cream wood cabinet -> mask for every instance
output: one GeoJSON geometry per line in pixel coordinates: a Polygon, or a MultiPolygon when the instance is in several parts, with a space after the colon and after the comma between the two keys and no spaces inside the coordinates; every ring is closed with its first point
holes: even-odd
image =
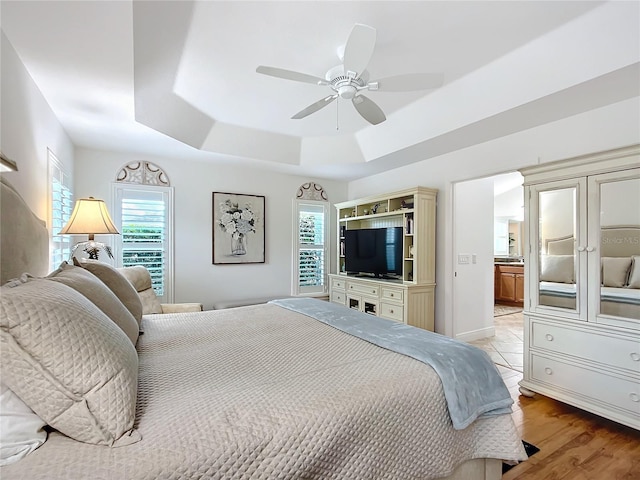
{"type": "Polygon", "coordinates": [[[525,233],[528,243],[525,253],[526,275],[524,318],[524,373],[520,391],[526,396],[537,392],[640,430],[640,145],[522,170],[525,188],[525,233]]]}
{"type": "Polygon", "coordinates": [[[336,266],[337,274],[330,275],[330,300],[360,311],[433,331],[434,326],[435,278],[435,223],[437,190],[423,187],[416,188],[336,204],[338,220],[338,257],[336,266]],[[391,279],[372,278],[365,275],[347,274],[346,270],[345,231],[350,230],[371,229],[402,226],[402,273],[391,279]]]}

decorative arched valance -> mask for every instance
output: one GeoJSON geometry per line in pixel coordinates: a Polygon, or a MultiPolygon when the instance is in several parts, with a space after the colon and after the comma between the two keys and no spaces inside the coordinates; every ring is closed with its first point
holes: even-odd
{"type": "Polygon", "coordinates": [[[171,186],[167,175],[160,167],[151,162],[141,161],[132,162],[121,168],[117,175],[116,181],[118,182],[140,184],[144,185],[171,186]]]}
{"type": "Polygon", "coordinates": [[[323,201],[328,201],[328,197],[322,186],[316,183],[310,182],[305,183],[299,187],[296,197],[298,199],[310,200],[323,201]]]}

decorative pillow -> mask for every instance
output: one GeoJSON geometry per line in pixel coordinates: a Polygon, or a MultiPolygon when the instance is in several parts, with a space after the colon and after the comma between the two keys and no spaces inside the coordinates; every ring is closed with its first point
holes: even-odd
{"type": "Polygon", "coordinates": [[[48,434],[44,431],[45,422],[39,417],[12,391],[4,383],[0,383],[0,467],[16,462],[27,455],[45,442],[48,434]]]}
{"type": "Polygon", "coordinates": [[[93,303],[113,321],[117,325],[121,328],[131,341],[135,345],[138,338],[139,328],[138,322],[111,290],[98,278],[86,269],[70,265],[66,262],[63,262],[58,269],[45,278],[62,283],[74,289],[86,297],[93,303]]]}
{"type": "Polygon", "coordinates": [[[9,283],[0,288],[0,354],[3,382],[49,425],[75,440],[93,444],[116,446],[131,444],[139,440],[140,436],[133,428],[136,404],[138,369],[137,352],[123,331],[83,295],[64,284],[23,275],[21,279],[9,283]]]}
{"type": "Polygon", "coordinates": [[[627,286],[630,288],[636,288],[640,289],[640,255],[635,255],[631,257],[632,259],[632,264],[627,286]]]}
{"type": "Polygon", "coordinates": [[[574,259],[573,255],[543,255],[541,258],[541,267],[540,280],[544,281],[560,283],[575,283],[574,276],[574,259]]]}
{"type": "Polygon", "coordinates": [[[626,285],[632,261],[631,257],[601,257],[602,271],[602,284],[606,287],[622,287],[626,285]]]}
{"type": "Polygon", "coordinates": [[[137,292],[142,304],[143,314],[152,314],[163,313],[160,301],[157,297],[152,287],[152,282],[150,274],[146,267],[142,266],[131,266],[117,269],[133,286],[137,292]]]}
{"type": "Polygon", "coordinates": [[[80,262],[74,256],[74,265],[82,267],[88,270],[108,286],[131,313],[139,325],[142,317],[142,306],[141,301],[136,291],[128,280],[112,266],[108,264],[94,260],[86,259],[80,262]]]}

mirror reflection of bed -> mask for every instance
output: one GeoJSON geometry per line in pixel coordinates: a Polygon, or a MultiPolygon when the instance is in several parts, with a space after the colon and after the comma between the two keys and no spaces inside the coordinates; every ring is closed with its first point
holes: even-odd
{"type": "MultiPolygon", "coordinates": [[[[599,252],[601,265],[600,314],[636,319],[640,320],[640,226],[610,226],[601,228],[599,252]]],[[[539,304],[543,305],[576,310],[576,277],[574,253],[577,249],[573,235],[556,238],[549,238],[544,241],[540,264],[539,304]]]]}

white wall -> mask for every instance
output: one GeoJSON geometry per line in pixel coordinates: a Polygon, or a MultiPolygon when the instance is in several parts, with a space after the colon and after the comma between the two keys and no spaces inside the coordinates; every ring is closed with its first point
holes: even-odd
{"type": "Polygon", "coordinates": [[[72,176],[74,163],[73,145],[48,104],[26,70],[9,41],[2,32],[0,40],[1,55],[0,76],[1,80],[0,95],[1,106],[0,141],[0,150],[8,157],[17,163],[19,171],[2,174],[18,191],[35,214],[44,220],[48,220],[48,160],[47,148],[51,149],[68,173],[72,176]]]}
{"type": "MultiPolygon", "coordinates": [[[[437,214],[436,275],[436,331],[450,336],[454,336],[453,317],[453,270],[454,261],[453,236],[452,183],[514,171],[523,167],[628,145],[640,143],[640,105],[638,97],[617,103],[514,134],[383,173],[349,182],[349,199],[420,185],[439,189],[437,214]]],[[[477,315],[474,325],[482,326],[482,319],[477,315]]]]}
{"type": "Polygon", "coordinates": [[[600,184],[601,192],[601,214],[600,221],[602,226],[640,225],[640,180],[636,179],[629,179],[629,180],[609,182],[600,184]]]}
{"type": "MultiPolygon", "coordinates": [[[[347,182],[314,179],[246,168],[173,158],[161,158],[77,148],[76,153],[76,178],[75,187],[77,197],[92,196],[111,202],[111,183],[120,169],[129,162],[141,160],[151,161],[165,170],[174,189],[175,245],[175,302],[201,302],[207,310],[217,301],[266,296],[291,295],[292,247],[292,202],[300,185],[306,182],[315,181],[323,186],[331,203],[346,200],[347,182]],[[266,260],[264,264],[212,265],[212,195],[213,191],[264,195],[266,212],[266,260]]],[[[335,213],[332,207],[330,242],[335,243],[335,213]]]]}
{"type": "Polygon", "coordinates": [[[549,191],[542,192],[540,195],[540,231],[541,243],[544,249],[546,239],[555,239],[567,236],[572,236],[576,235],[576,219],[578,214],[575,210],[578,208],[576,204],[578,193],[575,188],[570,187],[549,191]]]}
{"type": "Polygon", "coordinates": [[[494,185],[492,177],[478,180],[456,183],[453,190],[455,254],[456,258],[453,285],[456,301],[453,307],[453,337],[467,341],[475,340],[493,335],[494,271],[493,225],[494,217],[494,185]],[[461,263],[460,255],[471,257],[469,263],[461,263]]]}
{"type": "Polygon", "coordinates": [[[523,186],[519,184],[519,186],[508,190],[494,197],[494,216],[499,217],[509,217],[514,218],[518,217],[522,220],[524,200],[523,186]]]}

